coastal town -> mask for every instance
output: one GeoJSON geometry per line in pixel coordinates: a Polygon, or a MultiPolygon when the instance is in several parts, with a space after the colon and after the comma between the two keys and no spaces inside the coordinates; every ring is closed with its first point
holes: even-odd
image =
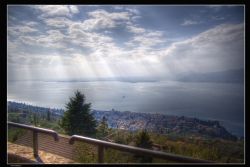
{"type": "Polygon", "coordinates": [[[157,113],[139,113],[127,111],[123,112],[117,111],[113,109],[109,111],[92,110],[93,114],[97,120],[101,120],[103,117],[107,118],[107,121],[110,128],[125,129],[123,130],[135,131],[145,129],[150,132],[154,132],[162,134],[173,134],[195,136],[201,136],[215,138],[220,138],[232,140],[238,139],[233,135],[228,132],[224,127],[220,125],[219,121],[209,120],[202,120],[197,118],[193,118],[181,116],[166,115],[157,113]]]}
{"type": "MultiPolygon", "coordinates": [[[[178,135],[199,136],[213,138],[219,138],[233,140],[237,140],[237,137],[228,132],[220,123],[219,121],[213,120],[201,120],[201,119],[182,116],[167,115],[158,113],[140,113],[128,111],[119,111],[112,109],[108,111],[98,110],[91,110],[91,112],[99,123],[104,116],[107,120],[109,128],[121,129],[131,131],[135,131],[145,129],[150,132],[162,134],[174,134],[178,135]]],[[[63,115],[64,111],[63,109],[48,108],[35,106],[9,101],[8,104],[8,111],[15,111],[22,112],[23,116],[24,116],[30,112],[35,112],[41,116],[49,111],[54,119],[59,119],[63,115]]]]}

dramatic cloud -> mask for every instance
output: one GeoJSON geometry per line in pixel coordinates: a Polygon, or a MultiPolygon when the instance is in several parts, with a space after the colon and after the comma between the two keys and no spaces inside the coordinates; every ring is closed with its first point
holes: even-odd
{"type": "Polygon", "coordinates": [[[145,31],[145,29],[143,28],[138,27],[129,25],[127,27],[130,32],[138,34],[136,33],[144,33],[145,31]]]}
{"type": "Polygon", "coordinates": [[[162,37],[162,33],[158,31],[156,32],[150,32],[138,35],[135,35],[132,39],[131,41],[127,42],[127,45],[130,46],[134,46],[138,47],[149,48],[165,42],[165,41],[162,37]]]}
{"type": "Polygon", "coordinates": [[[77,7],[78,6],[73,5],[69,5],[69,8],[72,14],[73,13],[76,14],[74,13],[79,13],[79,11],[77,7]]]}
{"type": "Polygon", "coordinates": [[[33,32],[38,31],[37,29],[27,26],[19,26],[17,27],[11,27],[8,29],[10,34],[13,35],[19,35],[20,34],[33,32]]]}
{"type": "Polygon", "coordinates": [[[125,10],[126,10],[137,15],[141,14],[140,13],[139,10],[138,10],[134,8],[127,8],[129,7],[125,8],[125,10]]]}
{"type": "Polygon", "coordinates": [[[243,68],[244,64],[244,24],[231,25],[227,24],[222,24],[206,31],[192,38],[188,39],[184,41],[174,43],[163,53],[162,57],[165,61],[167,66],[171,71],[184,72],[205,72],[220,71],[228,69],[243,68]]]}
{"type": "Polygon", "coordinates": [[[64,46],[64,35],[58,30],[48,30],[45,34],[37,36],[20,36],[19,39],[22,43],[30,45],[34,45],[42,47],[60,48],[63,48],[64,46]]]}
{"type": "MultiPolygon", "coordinates": [[[[111,10],[101,8],[81,6],[59,5],[42,5],[40,6],[31,6],[36,10],[35,14],[42,17],[36,19],[22,20],[16,22],[17,15],[9,15],[10,23],[8,29],[8,65],[18,68],[34,70],[33,72],[26,76],[30,79],[39,77],[44,69],[50,75],[55,67],[59,71],[63,72],[59,75],[51,75],[50,78],[60,76],[59,78],[75,77],[79,78],[83,77],[124,77],[135,76],[160,77],[166,79],[171,79],[171,77],[180,73],[191,73],[195,72],[202,73],[234,69],[239,68],[243,68],[244,48],[244,23],[228,23],[220,24],[209,27],[199,33],[180,38],[177,34],[183,31],[175,31],[177,28],[189,28],[178,24],[183,21],[183,25],[193,25],[194,29],[198,29],[194,25],[206,22],[194,14],[188,14],[190,20],[181,18],[176,22],[176,28],[170,31],[169,25],[165,25],[161,22],[156,23],[157,20],[144,20],[144,14],[137,8],[133,8],[125,6],[116,6],[111,10]],[[40,69],[33,69],[38,65],[40,69]],[[133,19],[135,17],[141,20],[133,19]],[[34,71],[39,72],[36,75],[34,71]]],[[[226,21],[226,17],[222,15],[214,15],[214,19],[226,21]]],[[[13,77],[19,76],[14,74],[12,70],[13,77]]],[[[19,73],[17,69],[15,72],[19,73]]]]}
{"type": "Polygon", "coordinates": [[[191,20],[184,20],[184,22],[180,25],[185,26],[193,25],[199,24],[202,23],[197,21],[191,20]]]}
{"type": "Polygon", "coordinates": [[[129,21],[131,14],[127,12],[114,12],[110,13],[104,10],[97,10],[95,11],[89,12],[88,14],[90,17],[90,19],[85,20],[82,24],[82,28],[86,29],[84,30],[102,29],[109,28],[113,28],[120,24],[124,21],[129,21]]]}
{"type": "Polygon", "coordinates": [[[64,17],[56,17],[52,18],[44,19],[44,21],[46,24],[46,25],[57,28],[65,28],[69,26],[71,23],[72,25],[72,21],[64,17]]]}
{"type": "Polygon", "coordinates": [[[70,17],[74,14],[78,13],[79,11],[77,7],[78,6],[68,5],[34,5],[36,6],[31,6],[41,11],[42,12],[42,16],[44,17],[57,16],[66,16],[70,17]]]}

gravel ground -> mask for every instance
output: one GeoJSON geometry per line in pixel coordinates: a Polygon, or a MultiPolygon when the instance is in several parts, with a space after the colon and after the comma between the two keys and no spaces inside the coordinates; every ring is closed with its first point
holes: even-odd
{"type": "MultiPolygon", "coordinates": [[[[8,153],[18,155],[24,158],[26,158],[33,161],[37,161],[37,160],[33,155],[33,149],[30,147],[23,146],[15,144],[8,142],[8,153]]],[[[40,161],[42,161],[42,163],[49,164],[62,164],[77,163],[73,161],[73,160],[65,158],[61,156],[49,153],[42,151],[39,150],[39,153],[40,161]]],[[[7,162],[10,163],[16,163],[14,162],[7,162]]],[[[14,159],[12,158],[11,158],[12,160],[14,159]]],[[[9,159],[10,161],[10,158],[9,159]]]]}

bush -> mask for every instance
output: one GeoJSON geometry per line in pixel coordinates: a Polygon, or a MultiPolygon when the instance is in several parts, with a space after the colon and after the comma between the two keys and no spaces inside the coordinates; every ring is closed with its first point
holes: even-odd
{"type": "Polygon", "coordinates": [[[75,161],[82,163],[97,163],[98,161],[97,156],[98,158],[97,151],[97,146],[91,145],[86,143],[80,142],[75,142],[74,147],[74,155],[77,155],[74,158],[75,161]]]}
{"type": "MultiPolygon", "coordinates": [[[[136,136],[136,140],[135,142],[137,147],[145,148],[148,149],[152,149],[152,146],[153,142],[151,140],[149,135],[146,130],[142,130],[144,131],[140,131],[136,136]]],[[[140,162],[143,163],[151,163],[152,161],[152,157],[143,156],[139,155],[136,155],[135,157],[140,159],[140,162]]]]}
{"type": "Polygon", "coordinates": [[[23,136],[26,132],[27,131],[22,129],[16,128],[8,128],[8,141],[13,142],[15,142],[19,137],[23,136]]]}

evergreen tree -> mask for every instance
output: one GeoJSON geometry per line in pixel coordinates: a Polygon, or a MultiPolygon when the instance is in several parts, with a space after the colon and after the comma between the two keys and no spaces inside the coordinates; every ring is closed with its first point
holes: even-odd
{"type": "Polygon", "coordinates": [[[51,119],[51,115],[50,108],[47,112],[47,121],[50,121],[51,119]]]}
{"type": "Polygon", "coordinates": [[[62,118],[60,125],[65,131],[67,134],[72,135],[76,135],[74,134],[80,135],[89,136],[93,137],[95,135],[96,131],[96,121],[93,116],[90,112],[91,103],[85,103],[85,98],[84,94],[83,94],[77,90],[75,93],[75,96],[70,98],[70,100],[66,105],[66,110],[62,118]]]}
{"type": "Polygon", "coordinates": [[[104,137],[108,135],[108,125],[107,120],[105,116],[104,115],[98,127],[97,128],[97,137],[100,138],[104,137]]]}
{"type": "Polygon", "coordinates": [[[33,117],[31,121],[31,124],[32,122],[34,126],[37,126],[38,122],[38,118],[36,113],[31,114],[33,115],[33,117]]]}
{"type": "MultiPolygon", "coordinates": [[[[144,130],[140,132],[136,135],[136,146],[139,147],[148,149],[152,149],[152,146],[153,142],[151,140],[149,135],[146,130],[144,130]]],[[[134,157],[136,157],[140,159],[140,162],[145,163],[151,163],[152,161],[152,157],[138,156],[138,155],[134,157]]]]}

